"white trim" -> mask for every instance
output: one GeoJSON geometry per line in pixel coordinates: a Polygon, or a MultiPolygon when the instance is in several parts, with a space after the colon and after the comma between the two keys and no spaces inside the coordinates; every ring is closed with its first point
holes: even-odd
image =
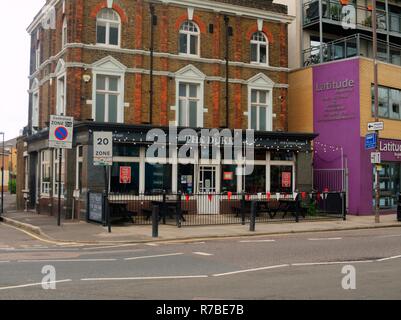
{"type": "Polygon", "coordinates": [[[97,15],[96,20],[96,44],[100,46],[115,47],[120,47],[121,45],[121,39],[122,27],[121,18],[118,12],[113,9],[113,8],[108,7],[100,10],[97,15]],[[115,46],[115,44],[110,44],[110,30],[113,25],[113,27],[117,26],[118,24],[118,42],[115,46]],[[105,10],[113,11],[116,15],[118,17],[118,21],[102,18],[100,18],[100,14],[105,10]],[[105,27],[105,43],[98,43],[98,27],[99,25],[105,27]]]}
{"type": "MultiPolygon", "coordinates": [[[[62,31],[62,46],[60,47],[64,48],[68,43],[68,26],[67,17],[65,17],[63,18],[62,31]]],[[[64,1],[63,6],[65,3],[64,1]]]]}
{"type": "Polygon", "coordinates": [[[119,93],[118,97],[117,114],[117,123],[124,123],[124,112],[125,86],[125,73],[127,68],[117,60],[109,55],[93,64],[92,71],[93,76],[92,87],[92,118],[96,120],[96,101],[97,87],[96,89],[97,81],[97,76],[102,75],[108,77],[113,76],[119,78],[118,85],[119,93]]]}
{"type": "Polygon", "coordinates": [[[260,73],[247,81],[248,87],[248,128],[251,128],[251,96],[252,90],[266,91],[267,95],[267,105],[268,105],[266,113],[266,131],[273,131],[273,116],[272,118],[273,110],[273,94],[274,82],[268,77],[264,74],[260,73]]]}
{"type": "Polygon", "coordinates": [[[39,83],[38,79],[34,79],[33,82],[32,88],[30,93],[32,94],[31,104],[32,104],[32,112],[31,116],[32,128],[34,127],[38,127],[39,125],[40,102],[40,96],[39,83]]]}
{"type": "Polygon", "coordinates": [[[200,40],[201,35],[200,28],[197,23],[196,23],[190,19],[183,22],[180,27],[178,40],[179,50],[178,49],[179,53],[180,56],[189,57],[200,57],[200,47],[201,43],[200,40]],[[197,42],[197,49],[195,54],[191,54],[191,36],[196,36],[197,42]],[[187,52],[181,52],[181,46],[180,48],[181,42],[181,34],[183,34],[186,36],[187,48],[187,52]],[[183,26],[186,23],[193,24],[197,29],[197,31],[181,30],[183,26]]]}
{"type": "Polygon", "coordinates": [[[59,115],[66,115],[67,113],[67,76],[64,59],[60,59],[57,65],[55,73],[57,78],[56,85],[56,114],[59,115]],[[61,100],[59,96],[60,95],[61,87],[60,88],[61,80],[63,83],[63,88],[62,88],[64,93],[63,106],[60,105],[61,100]]]}

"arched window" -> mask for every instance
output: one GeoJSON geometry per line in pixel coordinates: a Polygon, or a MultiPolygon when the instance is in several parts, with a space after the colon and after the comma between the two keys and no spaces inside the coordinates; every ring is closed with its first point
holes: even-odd
{"type": "Polygon", "coordinates": [[[190,21],[185,21],[182,25],[180,29],[179,36],[179,53],[181,54],[194,55],[199,56],[200,39],[200,35],[199,28],[194,22],[190,21]]]}
{"type": "Polygon", "coordinates": [[[62,48],[64,48],[68,42],[68,31],[67,18],[64,18],[62,28],[62,48]]]}
{"type": "Polygon", "coordinates": [[[257,32],[253,34],[251,41],[251,62],[253,63],[264,64],[268,64],[268,42],[267,38],[264,33],[260,32],[257,32]]]}
{"type": "Polygon", "coordinates": [[[97,43],[102,44],[114,46],[120,46],[121,21],[120,17],[117,12],[112,9],[105,8],[100,11],[97,17],[97,43]]]}

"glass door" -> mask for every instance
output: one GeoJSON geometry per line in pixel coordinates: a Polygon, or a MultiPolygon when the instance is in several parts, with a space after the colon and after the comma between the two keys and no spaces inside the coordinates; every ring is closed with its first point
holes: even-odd
{"type": "Polygon", "coordinates": [[[217,170],[217,166],[200,166],[199,173],[199,194],[197,204],[198,202],[198,214],[219,214],[220,208],[220,196],[216,193],[217,189],[216,184],[217,170]]]}

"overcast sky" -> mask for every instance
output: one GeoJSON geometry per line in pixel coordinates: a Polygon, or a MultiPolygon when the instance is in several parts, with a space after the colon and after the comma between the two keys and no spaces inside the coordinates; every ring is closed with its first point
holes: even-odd
{"type": "Polygon", "coordinates": [[[0,82],[0,132],[5,132],[5,139],[8,140],[17,137],[21,129],[27,125],[28,117],[28,87],[30,39],[26,29],[36,14],[41,8],[46,0],[22,0],[17,6],[12,2],[4,2],[2,18],[0,20],[0,38],[2,41],[0,52],[0,69],[1,73],[0,82]],[[18,14],[18,16],[11,14],[13,13],[18,14]]]}

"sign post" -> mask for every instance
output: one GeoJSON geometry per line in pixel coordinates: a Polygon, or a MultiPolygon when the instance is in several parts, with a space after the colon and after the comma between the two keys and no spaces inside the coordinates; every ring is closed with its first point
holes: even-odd
{"type": "Polygon", "coordinates": [[[108,203],[109,191],[110,169],[113,163],[113,136],[112,132],[93,132],[93,146],[94,152],[93,157],[93,161],[94,166],[103,166],[105,175],[106,205],[106,217],[108,228],[108,232],[111,233],[111,227],[110,212],[108,203]]]}
{"type": "Polygon", "coordinates": [[[69,117],[52,115],[50,117],[49,142],[49,148],[59,149],[58,150],[58,208],[57,225],[61,227],[61,190],[62,184],[61,180],[62,176],[62,149],[72,149],[73,135],[73,125],[74,121],[73,117],[69,117]]]}

